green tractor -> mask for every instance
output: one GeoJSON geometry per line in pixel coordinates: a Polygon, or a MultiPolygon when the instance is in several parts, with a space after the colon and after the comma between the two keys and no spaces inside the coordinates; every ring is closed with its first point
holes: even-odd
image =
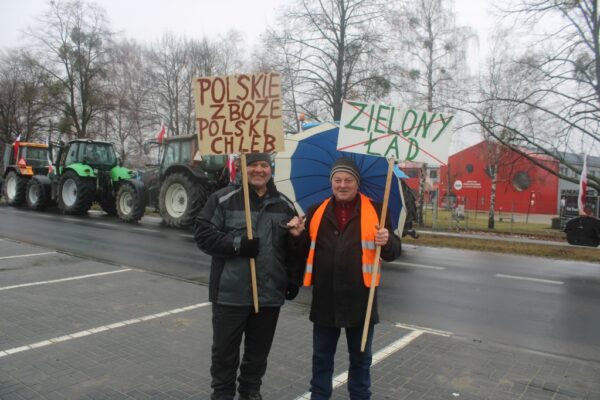
{"type": "Polygon", "coordinates": [[[144,214],[145,210],[144,185],[137,177],[135,172],[121,166],[112,144],[108,142],[79,139],[71,141],[66,144],[51,144],[50,154],[57,154],[48,175],[37,175],[32,177],[28,183],[26,191],[26,200],[29,207],[36,210],[41,210],[56,202],[63,213],[73,215],[79,215],[86,214],[93,202],[97,202],[108,215],[118,215],[120,219],[126,222],[138,222],[144,214]]]}
{"type": "Polygon", "coordinates": [[[5,148],[3,157],[0,161],[0,192],[10,206],[23,206],[25,203],[26,186],[31,177],[37,174],[46,174],[48,170],[47,157],[48,149],[48,145],[28,142],[18,142],[10,146],[8,144],[5,148]]]}
{"type": "Polygon", "coordinates": [[[143,174],[142,178],[146,192],[146,204],[159,212],[166,226],[177,228],[188,228],[193,226],[196,216],[204,205],[209,195],[218,189],[227,185],[229,181],[226,166],[227,156],[199,156],[197,135],[182,135],[163,138],[162,142],[153,141],[145,142],[144,151],[148,155],[153,147],[158,147],[158,162],[146,165],[151,168],[143,174]]]}

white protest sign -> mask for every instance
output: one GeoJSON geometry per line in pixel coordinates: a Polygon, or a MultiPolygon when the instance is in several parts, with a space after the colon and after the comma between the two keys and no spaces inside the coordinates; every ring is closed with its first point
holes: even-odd
{"type": "Polygon", "coordinates": [[[378,104],[372,104],[354,101],[344,101],[343,105],[338,138],[337,150],[384,157],[404,161],[423,162],[433,165],[446,165],[447,161],[451,138],[453,132],[450,126],[453,119],[452,115],[408,109],[401,109],[390,105],[378,104]]]}
{"type": "Polygon", "coordinates": [[[244,74],[227,76],[199,77],[194,78],[194,92],[196,108],[196,120],[200,155],[266,152],[284,151],[283,122],[281,112],[281,77],[279,73],[259,73],[251,75],[244,74]]]}

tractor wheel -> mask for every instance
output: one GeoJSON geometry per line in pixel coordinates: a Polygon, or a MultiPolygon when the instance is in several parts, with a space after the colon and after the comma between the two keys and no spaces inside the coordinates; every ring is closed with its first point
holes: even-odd
{"type": "Polygon", "coordinates": [[[50,203],[50,200],[48,194],[40,181],[35,178],[31,178],[27,184],[26,193],[26,202],[29,208],[34,210],[41,211],[47,208],[50,203]]]}
{"type": "Polygon", "coordinates": [[[111,197],[107,197],[109,198],[103,198],[98,201],[99,204],[103,211],[107,213],[110,216],[116,216],[117,212],[116,199],[111,197]]]}
{"type": "Polygon", "coordinates": [[[87,213],[94,199],[95,193],[95,181],[92,179],[79,177],[74,171],[67,171],[60,177],[58,196],[59,207],[65,214],[76,215],[81,215],[87,213]]]}
{"type": "Polygon", "coordinates": [[[174,173],[166,178],[161,187],[159,198],[159,205],[160,213],[166,225],[170,227],[181,228],[192,227],[196,216],[207,200],[208,194],[207,190],[187,175],[180,173],[174,173]]]}
{"type": "Polygon", "coordinates": [[[116,209],[121,220],[130,223],[136,223],[142,218],[145,212],[145,200],[143,190],[141,191],[136,190],[133,183],[129,182],[122,184],[117,193],[116,200],[116,209]]]}
{"type": "Polygon", "coordinates": [[[3,184],[3,194],[6,199],[7,203],[12,206],[20,206],[24,204],[25,200],[25,195],[27,183],[27,179],[19,175],[14,171],[10,171],[7,175],[5,180],[3,184]]]}

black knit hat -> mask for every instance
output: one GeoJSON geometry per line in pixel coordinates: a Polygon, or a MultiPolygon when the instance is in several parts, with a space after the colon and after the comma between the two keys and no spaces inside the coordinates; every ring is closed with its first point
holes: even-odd
{"type": "Polygon", "coordinates": [[[355,162],[352,158],[347,157],[343,157],[336,160],[333,165],[331,171],[330,176],[330,180],[332,180],[335,173],[341,171],[349,173],[354,176],[358,183],[360,183],[360,174],[359,169],[355,162]]]}
{"type": "Polygon", "coordinates": [[[255,162],[260,161],[264,161],[270,164],[271,160],[271,157],[269,153],[250,153],[246,155],[246,165],[249,165],[255,162]]]}

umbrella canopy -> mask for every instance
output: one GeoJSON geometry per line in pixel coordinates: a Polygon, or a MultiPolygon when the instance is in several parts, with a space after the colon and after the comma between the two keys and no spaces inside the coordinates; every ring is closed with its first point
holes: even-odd
{"type": "MultiPolygon", "coordinates": [[[[383,202],[388,163],[385,158],[337,151],[338,126],[330,123],[325,123],[300,133],[285,137],[285,151],[277,154],[275,158],[275,173],[274,180],[277,188],[294,202],[299,212],[303,214],[312,205],[320,202],[332,195],[330,178],[330,171],[334,161],[341,157],[351,157],[360,169],[361,179],[359,191],[377,202],[383,202]]],[[[402,216],[402,196],[400,192],[401,182],[397,177],[393,175],[388,208],[388,213],[392,222],[393,228],[401,236],[404,223],[402,216]]]]}

